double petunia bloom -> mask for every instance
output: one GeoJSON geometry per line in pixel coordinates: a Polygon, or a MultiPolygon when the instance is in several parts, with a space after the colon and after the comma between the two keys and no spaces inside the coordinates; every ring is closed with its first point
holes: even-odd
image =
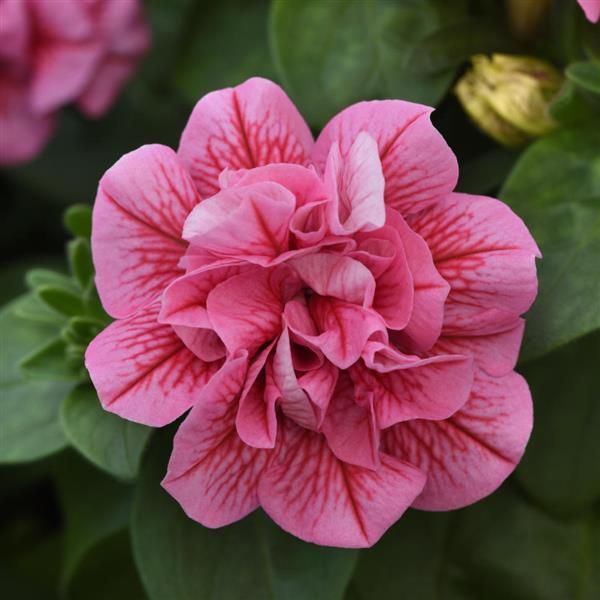
{"type": "Polygon", "coordinates": [[[511,473],[524,451],[532,426],[532,403],[526,382],[513,371],[523,332],[522,314],[532,305],[537,289],[535,258],[540,253],[523,222],[504,204],[492,198],[454,193],[458,171],[455,157],[429,120],[431,108],[398,100],[361,102],[334,116],[314,143],[310,130],[282,89],[268,81],[254,78],[237,87],[210,93],[199,101],[182,136],[178,152],[159,145],[145,146],[121,158],[102,178],[94,210],[92,244],[100,298],[115,321],[87,348],[86,363],[104,408],[128,419],[153,426],[164,426],[191,409],[178,429],[164,485],[190,517],[209,527],[228,525],[261,506],[282,528],[309,542],[355,548],[372,545],[410,506],[427,510],[448,510],[469,504],[491,493],[511,473]]]}
{"type": "Polygon", "coordinates": [[[142,15],[140,0],[0,0],[0,164],[9,164],[29,160],[39,152],[54,130],[58,110],[66,104],[75,103],[80,111],[89,117],[98,117],[107,110],[124,84],[131,76],[140,57],[149,47],[149,31],[142,15]]]}

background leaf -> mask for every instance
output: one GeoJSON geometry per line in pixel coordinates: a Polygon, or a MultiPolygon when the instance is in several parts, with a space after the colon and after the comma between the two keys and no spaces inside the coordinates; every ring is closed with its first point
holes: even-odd
{"type": "Polygon", "coordinates": [[[73,446],[95,465],[118,478],[126,479],[136,477],[144,448],[153,429],[128,421],[103,409],[91,384],[87,383],[77,386],[63,401],[60,414],[62,424],[65,434],[73,446]]]}

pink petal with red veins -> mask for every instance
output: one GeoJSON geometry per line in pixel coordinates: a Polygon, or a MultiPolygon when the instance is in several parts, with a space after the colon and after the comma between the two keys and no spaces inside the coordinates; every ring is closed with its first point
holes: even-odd
{"type": "Polygon", "coordinates": [[[326,125],[315,144],[312,156],[314,163],[324,172],[327,157],[333,144],[338,142],[343,159],[349,154],[352,145],[361,131],[366,132],[377,141],[385,182],[385,201],[388,206],[396,209],[404,215],[412,213],[434,204],[454,189],[458,178],[458,165],[455,157],[443,138],[430,122],[429,116],[432,108],[399,100],[361,102],[343,110],[326,125]]]}
{"type": "Polygon", "coordinates": [[[59,11],[56,4],[47,0],[27,0],[27,4],[31,11],[40,35],[46,38],[69,41],[81,40],[92,36],[95,28],[92,14],[88,6],[80,0],[61,0],[59,11]]]}
{"type": "Polygon", "coordinates": [[[322,181],[315,173],[314,169],[295,164],[271,164],[249,170],[227,171],[220,177],[222,188],[241,187],[263,182],[270,182],[277,183],[289,190],[294,195],[297,208],[313,202],[328,199],[328,193],[322,181]]]}
{"type": "MultiPolygon", "coordinates": [[[[367,341],[374,332],[385,332],[385,325],[380,317],[372,310],[331,298],[325,298],[318,296],[313,296],[309,302],[310,312],[319,333],[318,335],[310,335],[295,326],[296,319],[292,317],[287,319],[292,333],[305,342],[309,346],[319,350],[338,368],[345,369],[358,360],[367,341]]],[[[290,309],[286,307],[286,319],[290,309]]]]}
{"type": "Polygon", "coordinates": [[[523,453],[532,429],[532,405],[530,392],[524,379],[514,372],[499,378],[494,378],[477,370],[470,398],[463,408],[446,421],[410,421],[395,426],[384,433],[383,447],[394,456],[418,466],[427,473],[427,482],[423,491],[413,505],[417,508],[428,510],[450,510],[468,505],[488,495],[500,486],[517,465],[523,453]]]}
{"type": "Polygon", "coordinates": [[[204,201],[194,208],[184,224],[183,237],[195,245],[218,256],[243,259],[260,264],[265,264],[288,249],[289,223],[295,208],[295,200],[293,194],[281,185],[268,182],[241,187],[231,187],[204,201]]]}
{"type": "Polygon", "coordinates": [[[284,163],[307,164],[313,141],[310,130],[293,104],[280,87],[265,79],[253,78],[238,86],[210,93],[198,102],[183,133],[178,152],[191,173],[200,194],[204,198],[211,196],[219,190],[218,177],[224,169],[248,169],[272,163],[284,163]]]}
{"type": "Polygon", "coordinates": [[[386,222],[399,233],[404,249],[406,258],[413,280],[413,309],[408,324],[398,336],[398,341],[414,352],[425,351],[429,350],[438,338],[440,334],[444,317],[445,304],[450,288],[449,284],[442,277],[435,267],[431,253],[425,241],[409,227],[397,211],[388,209],[386,222]]]}
{"type": "Polygon", "coordinates": [[[54,130],[55,124],[54,115],[46,116],[38,116],[31,110],[28,100],[28,91],[22,83],[7,77],[0,84],[0,165],[15,164],[29,160],[39,153],[54,130]]]}
{"type": "Polygon", "coordinates": [[[103,115],[113,103],[116,97],[133,73],[137,65],[136,61],[119,57],[106,59],[95,71],[93,78],[82,91],[77,100],[77,107],[89,118],[97,118],[103,115]]]}
{"type": "Polygon", "coordinates": [[[279,395],[278,390],[271,377],[265,371],[265,365],[275,345],[275,339],[266,348],[262,350],[249,367],[244,386],[241,393],[239,405],[235,421],[236,429],[241,440],[250,446],[257,448],[274,448],[277,434],[277,418],[275,410],[275,404],[279,395]]]}
{"type": "Polygon", "coordinates": [[[498,377],[506,374],[513,370],[516,364],[523,335],[525,322],[520,318],[516,324],[506,330],[495,333],[489,333],[484,335],[464,336],[442,336],[430,351],[434,354],[459,354],[473,356],[476,364],[488,374],[498,377]]]}
{"type": "Polygon", "coordinates": [[[409,219],[411,227],[425,239],[431,251],[438,271],[451,286],[444,323],[444,332],[458,332],[463,324],[473,319],[480,319],[479,328],[497,325],[504,326],[509,314],[515,319],[530,307],[537,293],[535,257],[541,255],[525,224],[504,204],[492,198],[462,194],[452,194],[434,207],[409,219]]]}
{"type": "Polygon", "coordinates": [[[35,55],[30,93],[31,105],[34,111],[40,114],[46,114],[67,103],[74,101],[85,89],[92,80],[102,57],[102,47],[100,42],[96,40],[73,43],[58,42],[45,45],[37,51],[35,55]]]}
{"type": "Polygon", "coordinates": [[[308,542],[339,547],[365,547],[373,545],[393,523],[397,521],[421,490],[426,478],[419,469],[386,455],[381,455],[381,465],[376,471],[347,464],[336,458],[329,448],[324,436],[299,427],[286,420],[282,432],[282,439],[278,446],[278,453],[260,478],[258,490],[260,504],[270,517],[285,530],[308,542]]]}
{"type": "Polygon", "coordinates": [[[114,318],[123,318],[154,299],[181,273],[177,263],[188,245],[180,237],[184,220],[198,200],[193,183],[172,150],[159,144],[142,147],[126,155],[107,171],[101,180],[93,214],[92,246],[98,291],[104,307],[114,318]]]}
{"type": "Polygon", "coordinates": [[[230,278],[216,286],[209,294],[207,300],[207,307],[209,319],[215,331],[223,341],[228,351],[232,353],[239,349],[247,349],[250,356],[265,343],[270,341],[280,333],[282,328],[282,313],[285,299],[286,274],[279,269],[275,271],[257,268],[256,269],[230,278]]]}
{"type": "Polygon", "coordinates": [[[277,343],[276,350],[271,361],[269,370],[272,375],[273,382],[277,387],[279,394],[279,404],[284,414],[298,424],[309,429],[317,430],[319,418],[317,407],[313,406],[309,397],[300,385],[294,370],[288,330],[286,326],[282,332],[277,343]]]}
{"type": "Polygon", "coordinates": [[[2,68],[7,72],[14,65],[18,69],[22,67],[27,68],[28,45],[30,38],[30,33],[29,12],[25,3],[21,1],[3,1],[0,5],[0,59],[3,63],[2,68]]]}
{"type": "Polygon", "coordinates": [[[346,157],[342,160],[338,143],[333,143],[328,155],[324,177],[331,200],[328,206],[328,219],[331,232],[336,235],[346,235],[362,231],[371,231],[381,227],[385,224],[384,179],[376,141],[365,132],[360,132],[349,149],[346,157]]]}
{"type": "Polygon", "coordinates": [[[224,358],[226,354],[226,350],[224,345],[215,332],[210,329],[174,325],[173,329],[188,349],[192,351],[197,357],[204,361],[209,362],[224,358]]]}
{"type": "Polygon", "coordinates": [[[473,367],[471,358],[462,356],[439,356],[426,359],[404,355],[382,344],[375,342],[369,342],[363,355],[365,363],[358,363],[349,369],[359,397],[373,395],[375,413],[378,427],[384,429],[400,422],[415,419],[426,419],[439,420],[447,418],[463,406],[469,397],[473,380],[473,367]]]}
{"type": "Polygon", "coordinates": [[[169,325],[162,325],[157,322],[158,305],[150,305],[128,319],[113,322],[91,342],[86,351],[85,362],[101,402],[104,408],[127,419],[152,426],[162,426],[174,420],[194,404],[202,388],[218,369],[218,363],[205,363],[188,350],[169,325]]]}
{"type": "Polygon", "coordinates": [[[338,368],[329,362],[325,360],[322,365],[315,369],[306,372],[300,376],[298,380],[301,387],[308,395],[311,401],[315,406],[317,410],[317,428],[320,428],[324,419],[330,401],[337,383],[339,372],[338,368]]]}
{"type": "Polygon", "coordinates": [[[257,508],[257,484],[269,456],[268,452],[249,447],[240,440],[235,429],[235,417],[238,399],[246,374],[247,358],[245,354],[230,359],[212,379],[199,396],[197,404],[179,428],[174,438],[174,445],[166,477],[161,484],[180,504],[188,516],[207,527],[217,528],[239,520],[257,508]]]}
{"type": "Polygon", "coordinates": [[[369,269],[360,262],[349,257],[334,254],[321,253],[305,255],[288,261],[305,285],[319,295],[336,298],[347,302],[369,307],[372,303],[375,290],[375,281],[369,269]]]}
{"type": "Polygon", "coordinates": [[[323,200],[303,205],[297,209],[290,222],[290,230],[294,237],[294,242],[297,248],[302,248],[309,247],[314,248],[318,243],[322,241],[327,232],[327,225],[325,217],[325,212],[328,200],[323,200]]]}
{"type": "Polygon", "coordinates": [[[578,0],[579,4],[583,10],[588,20],[593,23],[597,23],[600,19],[600,2],[597,0],[578,0]]]}
{"type": "Polygon", "coordinates": [[[384,320],[387,327],[391,329],[404,329],[410,320],[414,303],[413,277],[409,268],[401,238],[397,231],[391,227],[383,227],[375,232],[356,236],[359,246],[357,250],[351,253],[352,257],[366,265],[376,278],[376,284],[372,307],[384,320]]]}
{"type": "Polygon", "coordinates": [[[176,279],[165,289],[161,301],[161,309],[159,317],[160,322],[191,327],[199,327],[212,328],[206,308],[206,303],[209,293],[220,283],[253,267],[241,264],[237,261],[221,260],[212,264],[200,268],[176,279]]]}
{"type": "Polygon", "coordinates": [[[355,397],[359,391],[355,389],[352,381],[348,375],[343,373],[339,379],[325,418],[322,429],[331,450],[338,459],[350,464],[370,469],[378,469],[381,463],[379,452],[380,433],[375,421],[375,417],[373,409],[373,394],[369,392],[364,393],[359,406],[355,397]]]}

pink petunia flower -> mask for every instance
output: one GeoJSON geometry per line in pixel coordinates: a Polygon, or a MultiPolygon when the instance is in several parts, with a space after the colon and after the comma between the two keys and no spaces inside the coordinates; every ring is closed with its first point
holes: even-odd
{"type": "Polygon", "coordinates": [[[10,164],[29,160],[39,152],[53,131],[57,110],[66,104],[73,103],[88,117],[99,117],[109,108],[121,88],[134,70],[139,58],[149,46],[149,31],[141,13],[140,0],[0,0],[0,164],[10,164]]]}
{"type": "Polygon", "coordinates": [[[590,22],[597,23],[600,18],[600,0],[577,0],[579,4],[583,10],[587,18],[590,22]]]}
{"type": "Polygon", "coordinates": [[[252,79],[237,87],[210,93],[199,101],[184,131],[178,152],[159,145],[145,146],[121,158],[102,178],[94,210],[92,243],[99,293],[105,308],[116,319],[88,348],[85,361],[105,409],[152,427],[166,425],[191,408],[176,435],[164,486],[190,517],[211,528],[235,522],[260,506],[283,528],[304,540],[326,545],[361,548],[372,544],[411,506],[427,510],[447,510],[467,505],[493,492],[519,462],[532,428],[532,403],[526,382],[513,371],[523,331],[521,315],[532,305],[537,289],[535,258],[539,252],[525,225],[506,205],[492,198],[453,193],[457,180],[457,160],[429,120],[429,107],[397,100],[361,102],[335,116],[314,143],[308,127],[282,89],[267,80],[252,79]]]}

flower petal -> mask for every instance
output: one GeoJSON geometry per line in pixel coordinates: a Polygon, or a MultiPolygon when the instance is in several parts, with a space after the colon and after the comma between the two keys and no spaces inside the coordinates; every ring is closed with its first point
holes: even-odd
{"type": "Polygon", "coordinates": [[[285,530],[308,542],[339,547],[365,547],[373,545],[403,513],[422,489],[426,477],[420,470],[387,455],[382,455],[380,468],[376,471],[347,464],[336,458],[329,448],[324,436],[299,427],[286,420],[282,432],[282,438],[277,455],[261,477],[258,489],[260,504],[270,517],[285,530]]]}
{"type": "Polygon", "coordinates": [[[270,341],[280,333],[282,326],[281,316],[285,299],[281,288],[285,284],[279,270],[274,271],[257,268],[230,278],[216,286],[209,294],[207,300],[207,307],[209,319],[214,329],[224,343],[228,351],[232,353],[239,349],[246,349],[251,355],[265,343],[270,341]]]}
{"type": "Polygon", "coordinates": [[[590,22],[595,23],[600,20],[600,2],[597,0],[578,0],[579,4],[583,10],[587,18],[590,22]]]}
{"type": "Polygon", "coordinates": [[[376,342],[368,342],[363,355],[365,362],[354,365],[349,371],[356,387],[357,395],[362,396],[372,393],[374,400],[374,408],[378,427],[384,429],[402,421],[417,419],[425,419],[438,420],[448,418],[464,405],[469,397],[473,379],[472,359],[464,356],[439,356],[425,359],[403,355],[386,345],[376,342]]]}
{"type": "Polygon", "coordinates": [[[272,163],[285,163],[306,164],[313,142],[310,130],[293,104],[280,87],[265,79],[253,78],[234,88],[229,88],[207,94],[197,104],[183,133],[178,152],[192,175],[202,199],[213,195],[219,190],[218,177],[224,169],[248,169],[272,163]]]}
{"type": "Polygon", "coordinates": [[[413,506],[426,510],[448,510],[463,507],[488,495],[498,487],[514,469],[522,456],[532,428],[532,405],[530,392],[524,379],[514,372],[498,379],[477,370],[470,398],[463,408],[445,421],[410,421],[396,425],[384,432],[383,447],[394,456],[418,466],[427,473],[427,482],[423,491],[413,506]]]}
{"type": "Polygon", "coordinates": [[[265,365],[275,345],[276,340],[273,340],[267,347],[262,350],[249,367],[244,386],[241,393],[239,405],[235,421],[237,432],[243,442],[255,448],[274,448],[277,432],[277,419],[275,409],[275,403],[278,397],[278,391],[273,381],[265,371],[265,365]]]}
{"type": "Polygon", "coordinates": [[[91,342],[86,351],[85,363],[104,409],[130,420],[152,426],[162,426],[174,420],[194,404],[202,388],[218,369],[218,363],[202,361],[189,351],[169,325],[162,325],[157,322],[158,306],[154,304],[143,309],[127,320],[119,320],[112,323],[91,342]]]}
{"type": "Polygon", "coordinates": [[[373,406],[373,393],[365,391],[359,405],[355,397],[358,392],[348,374],[341,374],[324,420],[322,430],[332,451],[338,459],[350,464],[370,469],[378,469],[381,463],[379,452],[379,443],[380,433],[375,421],[373,406]]]}
{"type": "MultiPolygon", "coordinates": [[[[226,350],[223,344],[217,335],[212,329],[182,326],[174,324],[173,329],[188,349],[194,353],[197,357],[206,362],[217,360],[224,358],[226,354],[226,350]]],[[[159,314],[159,322],[161,322],[159,314]]]]}
{"type": "Polygon", "coordinates": [[[523,319],[519,319],[516,324],[503,331],[481,335],[449,336],[441,336],[432,349],[432,354],[461,354],[473,357],[477,365],[487,373],[497,377],[507,374],[515,368],[523,335],[525,323],[523,319]]]}
{"type": "Polygon", "coordinates": [[[522,220],[513,213],[508,206],[495,199],[464,194],[452,194],[432,208],[411,218],[409,222],[410,226],[425,239],[432,253],[437,269],[451,287],[443,329],[446,334],[460,333],[466,325],[472,333],[475,319],[481,332],[487,327],[497,325],[504,328],[507,319],[514,321],[531,306],[537,292],[535,257],[540,256],[538,248],[522,220]]]}
{"type": "Polygon", "coordinates": [[[398,340],[412,351],[416,352],[429,350],[438,338],[442,328],[446,301],[450,287],[435,267],[431,253],[425,241],[411,229],[397,211],[388,209],[386,222],[392,226],[401,237],[407,261],[413,280],[413,309],[408,324],[398,336],[398,340]]]}
{"type": "Polygon", "coordinates": [[[235,429],[235,415],[238,398],[246,375],[247,359],[245,353],[230,359],[213,378],[200,395],[196,405],[177,431],[167,473],[162,485],[180,504],[188,516],[207,527],[216,528],[239,520],[257,508],[257,482],[267,462],[268,453],[248,446],[241,441],[235,429]]]}
{"type": "Polygon", "coordinates": [[[360,262],[347,256],[324,253],[306,255],[288,261],[306,286],[319,295],[336,298],[351,303],[367,307],[372,304],[375,288],[375,281],[369,269],[360,262]]]}
{"type": "Polygon", "coordinates": [[[157,297],[179,273],[178,262],[188,245],[180,238],[184,220],[197,202],[196,192],[192,182],[171,149],[158,145],[149,145],[127,154],[108,170],[101,180],[93,214],[92,248],[96,273],[96,283],[104,308],[115,318],[126,317],[157,297]]]}
{"type": "Polygon", "coordinates": [[[396,100],[361,102],[347,108],[337,115],[326,125],[315,144],[312,156],[314,163],[324,172],[327,157],[333,144],[338,142],[342,158],[348,156],[351,147],[361,131],[367,132],[377,142],[385,183],[385,201],[388,206],[396,209],[404,215],[421,210],[435,203],[454,189],[458,178],[458,165],[455,157],[443,138],[430,122],[429,115],[433,109],[417,104],[396,100]]]}
{"type": "Polygon", "coordinates": [[[240,258],[262,264],[288,250],[289,224],[295,208],[295,198],[291,192],[277,183],[265,182],[242,187],[231,187],[200,203],[191,213],[185,222],[182,236],[194,245],[221,257],[240,258]]]}
{"type": "Polygon", "coordinates": [[[328,213],[330,230],[334,235],[346,235],[362,231],[371,231],[381,227],[385,224],[384,179],[377,144],[369,134],[360,132],[351,146],[345,159],[341,157],[338,142],[333,142],[327,160],[324,178],[329,190],[330,201],[328,213]]]}

